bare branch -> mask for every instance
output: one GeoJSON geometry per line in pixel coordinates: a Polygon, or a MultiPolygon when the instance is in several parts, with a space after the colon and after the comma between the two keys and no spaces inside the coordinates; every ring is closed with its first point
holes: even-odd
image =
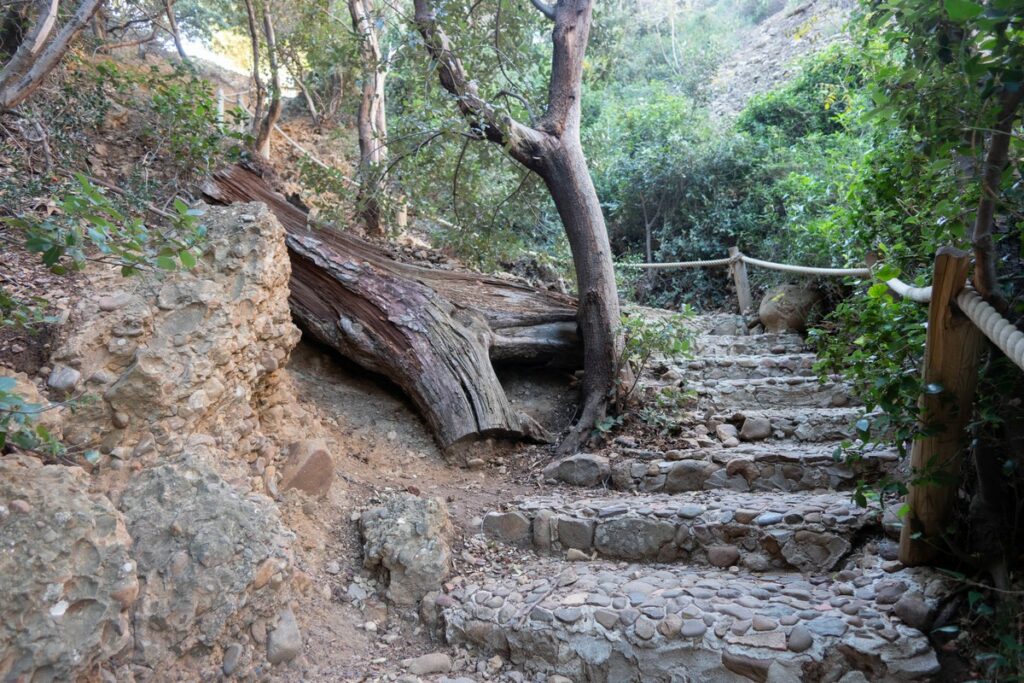
{"type": "Polygon", "coordinates": [[[554,7],[540,0],[531,0],[532,5],[549,20],[554,21],[556,16],[554,7]]]}
{"type": "Polygon", "coordinates": [[[0,111],[13,108],[30,96],[41,84],[46,75],[53,69],[64,55],[70,42],[91,19],[100,5],[101,0],[81,0],[75,13],[70,17],[61,30],[30,63],[28,70],[19,78],[13,73],[8,73],[6,66],[0,80],[0,111]],[[11,78],[17,78],[16,82],[10,83],[11,78]]]}
{"type": "Polygon", "coordinates": [[[433,60],[442,86],[457,98],[459,108],[471,128],[487,139],[505,147],[513,158],[529,168],[536,168],[538,159],[535,150],[540,144],[541,135],[536,131],[522,124],[506,114],[499,113],[495,107],[481,98],[476,83],[469,78],[460,60],[453,51],[450,40],[438,23],[434,12],[428,0],[414,0],[416,25],[433,60]]]}
{"type": "Polygon", "coordinates": [[[26,67],[30,65],[47,40],[56,20],[60,0],[36,0],[36,17],[30,30],[24,37],[13,56],[0,72],[0,89],[14,78],[26,67]]]}

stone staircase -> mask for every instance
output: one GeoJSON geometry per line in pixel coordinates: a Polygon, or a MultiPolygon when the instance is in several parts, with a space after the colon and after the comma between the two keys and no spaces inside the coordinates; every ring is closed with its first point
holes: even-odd
{"type": "Polygon", "coordinates": [[[833,458],[839,440],[850,437],[856,409],[845,385],[837,378],[821,384],[812,374],[813,358],[797,335],[703,336],[698,341],[698,359],[665,368],[642,380],[648,387],[684,386],[695,391],[701,424],[670,451],[650,451],[631,443],[602,454],[583,453],[553,462],[543,471],[550,490],[510,502],[484,516],[482,530],[496,548],[492,558],[457,577],[435,606],[447,640],[503,656],[539,681],[567,679],[602,683],[750,681],[780,683],[926,680],[938,671],[938,661],[925,633],[933,610],[947,589],[946,580],[927,570],[905,568],[895,560],[893,508],[876,502],[858,508],[848,491],[858,480],[871,481],[894,474],[898,459],[892,451],[877,451],[852,464],[833,458]]]}

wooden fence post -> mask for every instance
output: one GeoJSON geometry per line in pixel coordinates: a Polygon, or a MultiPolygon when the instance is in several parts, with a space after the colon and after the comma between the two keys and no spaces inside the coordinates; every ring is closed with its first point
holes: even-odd
{"type": "Polygon", "coordinates": [[[223,88],[218,88],[216,92],[216,106],[217,110],[216,119],[218,126],[223,127],[225,120],[225,94],[223,88]]]}
{"type": "MultiPolygon", "coordinates": [[[[733,277],[738,299],[739,311],[742,315],[752,309],[752,298],[749,283],[747,276],[746,265],[744,261],[739,259],[728,265],[733,277]]],[[[738,247],[729,247],[728,252],[729,257],[734,257],[738,255],[739,251],[738,247]]]]}
{"type": "Polygon", "coordinates": [[[923,368],[924,393],[919,401],[922,426],[928,426],[930,434],[913,442],[911,454],[911,476],[920,481],[910,483],[907,496],[908,511],[901,530],[899,560],[909,566],[925,564],[939,552],[938,540],[948,522],[959,484],[962,459],[966,444],[965,429],[971,414],[977,379],[977,370],[984,337],[973,323],[953,308],[952,304],[965,284],[970,264],[967,252],[944,246],[936,253],[923,368]]]}

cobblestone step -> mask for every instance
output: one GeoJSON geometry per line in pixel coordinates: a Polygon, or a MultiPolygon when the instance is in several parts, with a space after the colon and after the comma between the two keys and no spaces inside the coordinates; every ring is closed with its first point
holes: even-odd
{"type": "Polygon", "coordinates": [[[816,377],[813,367],[817,357],[810,353],[789,353],[789,354],[755,355],[733,355],[700,357],[671,367],[658,378],[662,380],[680,380],[687,382],[710,379],[755,379],[759,378],[799,376],[804,377],[816,377]]]}
{"type": "Polygon", "coordinates": [[[685,491],[728,489],[739,491],[776,491],[849,490],[859,481],[877,481],[895,472],[899,456],[893,451],[875,451],[854,462],[837,462],[831,454],[839,444],[795,444],[791,442],[745,444],[735,448],[719,447],[669,451],[653,458],[581,453],[556,460],[544,469],[545,481],[586,488],[605,487],[627,491],[677,493],[685,491]]]}
{"type": "Polygon", "coordinates": [[[705,380],[688,385],[687,388],[696,392],[699,405],[716,409],[741,405],[746,412],[760,409],[806,407],[815,408],[846,407],[857,403],[850,395],[848,385],[840,381],[827,381],[823,383],[814,378],[796,377],[781,378],[705,380]]]}
{"type": "Polygon", "coordinates": [[[937,597],[949,591],[948,580],[922,569],[894,568],[871,556],[831,576],[788,573],[759,574],[673,565],[656,566],[606,562],[568,563],[555,557],[498,558],[449,584],[450,592],[425,600],[423,611],[451,643],[469,645],[503,657],[528,672],[596,683],[765,682],[785,683],[830,681],[891,683],[927,679],[939,671],[939,663],[924,632],[937,605],[937,597]]]}
{"type": "Polygon", "coordinates": [[[775,355],[803,353],[807,351],[807,347],[802,337],[796,334],[770,334],[765,334],[738,336],[726,335],[699,335],[695,341],[696,357],[723,356],[775,355]]]}
{"type": "Polygon", "coordinates": [[[855,422],[864,414],[861,407],[818,408],[794,407],[761,408],[753,409],[738,407],[721,407],[712,412],[709,419],[715,422],[732,423],[741,431],[746,419],[750,417],[760,417],[768,420],[771,434],[769,438],[777,440],[785,439],[800,442],[829,442],[850,439],[856,437],[855,422]]]}
{"type": "Polygon", "coordinates": [[[831,570],[852,550],[852,541],[859,532],[881,525],[882,513],[877,503],[860,509],[848,497],[835,494],[779,493],[743,493],[720,491],[693,491],[672,495],[660,494],[578,497],[559,495],[527,498],[511,503],[505,511],[490,512],[483,518],[482,530],[491,537],[504,542],[558,554],[574,549],[601,557],[635,561],[680,562],[721,567],[738,565],[756,571],[786,568],[810,572],[831,570]]]}

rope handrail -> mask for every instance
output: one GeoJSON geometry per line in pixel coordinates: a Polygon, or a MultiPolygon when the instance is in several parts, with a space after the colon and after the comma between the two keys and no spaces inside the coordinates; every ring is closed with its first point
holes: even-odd
{"type": "Polygon", "coordinates": [[[677,262],[655,263],[618,263],[615,265],[626,268],[654,269],[688,268],[711,267],[726,266],[738,259],[731,257],[717,259],[677,262]]]}
{"type": "Polygon", "coordinates": [[[973,287],[968,285],[957,295],[956,303],[973,324],[1011,360],[1020,368],[1024,370],[1024,333],[981,297],[973,287]]]}
{"type": "Polygon", "coordinates": [[[901,297],[919,303],[930,303],[932,296],[932,286],[922,287],[916,287],[906,284],[897,278],[893,278],[885,281],[885,284],[895,293],[901,297]]]}
{"type": "Polygon", "coordinates": [[[755,266],[778,271],[809,275],[870,277],[870,268],[833,268],[813,267],[779,263],[754,258],[741,253],[734,256],[718,259],[657,263],[620,263],[615,265],[626,268],[657,269],[713,267],[727,266],[737,261],[741,261],[755,266]]]}
{"type": "Polygon", "coordinates": [[[802,266],[765,261],[740,254],[741,259],[746,263],[768,269],[799,274],[812,275],[837,276],[870,277],[871,272],[869,268],[830,268],[802,266]]]}

